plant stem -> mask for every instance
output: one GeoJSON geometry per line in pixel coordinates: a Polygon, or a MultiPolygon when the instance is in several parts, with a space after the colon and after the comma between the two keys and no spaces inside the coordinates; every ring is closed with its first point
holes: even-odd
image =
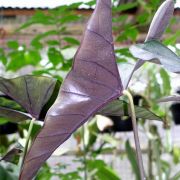
{"type": "Polygon", "coordinates": [[[21,164],[21,170],[25,159],[25,157],[26,156],[29,146],[30,138],[33,126],[34,122],[34,121],[37,119],[33,118],[32,119],[30,122],[30,123],[27,136],[26,139],[24,150],[21,164]]]}
{"type": "Polygon", "coordinates": [[[83,147],[84,153],[83,152],[84,166],[84,180],[87,180],[87,164],[86,151],[85,139],[84,135],[85,137],[85,128],[83,125],[82,130],[83,143],[83,147]]]}
{"type": "Polygon", "coordinates": [[[131,115],[133,127],[134,137],[135,141],[136,151],[138,163],[139,168],[141,177],[141,180],[145,180],[146,179],[143,163],[141,150],[140,145],[138,134],[137,124],[136,119],[135,109],[134,105],[133,98],[129,91],[125,90],[124,89],[123,94],[127,96],[129,100],[130,106],[131,115]]]}

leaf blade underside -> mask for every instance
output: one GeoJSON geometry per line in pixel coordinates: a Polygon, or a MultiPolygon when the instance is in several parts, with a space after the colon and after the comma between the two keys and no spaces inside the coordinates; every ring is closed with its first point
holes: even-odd
{"type": "Polygon", "coordinates": [[[58,83],[57,80],[48,77],[42,76],[24,75],[26,76],[23,76],[11,79],[0,78],[0,91],[7,95],[17,102],[18,103],[24,108],[25,108],[27,112],[37,119],[38,119],[42,109],[45,104],[47,103],[51,96],[57,83],[58,83]]]}
{"type": "Polygon", "coordinates": [[[156,61],[157,61],[164,66],[164,68],[171,72],[178,73],[180,73],[180,57],[178,57],[175,53],[165,46],[159,42],[154,40],[150,40],[152,41],[148,41],[142,44],[132,45],[130,48],[130,52],[131,52],[133,56],[139,58],[140,56],[142,60],[145,61],[150,61],[156,59],[156,61]]]}
{"type": "Polygon", "coordinates": [[[111,0],[98,0],[96,7],[89,21],[80,47],[75,55],[74,62],[72,69],[66,78],[61,88],[57,99],[48,112],[45,120],[45,124],[33,143],[25,159],[25,160],[20,177],[20,180],[29,180],[34,177],[41,165],[48,159],[55,149],[71,136],[72,133],[83,124],[101,108],[109,102],[115,99],[121,95],[123,90],[117,67],[115,61],[115,57],[113,44],[112,29],[111,4],[111,0]]]}
{"type": "MultiPolygon", "coordinates": [[[[153,18],[152,22],[151,22],[149,30],[147,35],[146,38],[145,42],[151,40],[160,40],[169,23],[172,16],[173,16],[174,8],[174,0],[165,0],[158,9],[153,18]]],[[[132,77],[135,71],[139,69],[145,62],[139,58],[132,71],[130,75],[127,79],[125,86],[125,88],[127,88],[132,77]]]]}

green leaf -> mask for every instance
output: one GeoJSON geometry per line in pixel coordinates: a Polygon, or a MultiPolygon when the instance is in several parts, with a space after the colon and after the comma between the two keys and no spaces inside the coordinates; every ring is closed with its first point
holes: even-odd
{"type": "Polygon", "coordinates": [[[14,177],[11,175],[9,173],[5,168],[0,165],[0,174],[1,180],[18,180],[16,178],[18,177],[14,177]]]}
{"type": "Polygon", "coordinates": [[[6,58],[5,52],[3,48],[0,48],[0,61],[2,61],[3,65],[6,65],[7,61],[7,56],[6,58]]]}
{"type": "Polygon", "coordinates": [[[120,178],[117,174],[112,168],[105,164],[105,162],[101,160],[88,160],[87,163],[88,170],[93,173],[93,177],[96,179],[103,180],[120,180],[120,178]]]}
{"type": "MultiPolygon", "coordinates": [[[[180,73],[180,59],[175,53],[165,46],[159,42],[154,40],[150,40],[152,41],[148,41],[142,44],[140,44],[134,45],[130,47],[130,51],[134,57],[138,58],[145,61],[158,60],[155,62],[163,65],[166,70],[176,73],[180,73]]],[[[155,61],[151,61],[153,62],[155,61]]]]}
{"type": "Polygon", "coordinates": [[[56,40],[48,40],[47,43],[48,45],[53,46],[59,46],[60,44],[60,42],[56,40]]]}
{"type": "Polygon", "coordinates": [[[6,68],[8,70],[16,71],[23,67],[27,65],[30,65],[37,66],[41,59],[41,56],[38,50],[33,49],[25,50],[25,48],[24,46],[22,50],[15,50],[13,51],[8,54],[9,60],[9,61],[6,68]]]}
{"type": "Polygon", "coordinates": [[[25,108],[27,112],[37,119],[38,119],[42,109],[44,106],[49,100],[53,94],[54,93],[54,89],[56,86],[56,84],[59,84],[57,80],[47,77],[39,76],[25,75],[27,76],[22,76],[17,78],[11,79],[0,78],[0,91],[9,96],[17,102],[24,108],[25,108]]]}
{"type": "MultiPolygon", "coordinates": [[[[100,114],[104,115],[121,116],[130,116],[130,108],[128,103],[124,101],[120,100],[116,100],[110,103],[105,107],[98,112],[100,114]]],[[[162,119],[161,118],[157,116],[153,113],[145,108],[141,107],[135,106],[135,110],[137,118],[139,118],[151,120],[155,120],[162,121],[162,119]]]]}
{"type": "Polygon", "coordinates": [[[53,47],[50,47],[48,50],[48,57],[51,63],[55,66],[59,65],[58,64],[63,62],[64,60],[64,58],[60,51],[53,47]]]}
{"type": "Polygon", "coordinates": [[[163,85],[162,83],[163,87],[162,88],[163,96],[169,95],[171,91],[171,82],[169,74],[163,69],[161,69],[160,71],[160,75],[162,80],[163,85]]]}
{"type": "Polygon", "coordinates": [[[138,6],[138,3],[136,2],[132,3],[121,4],[120,6],[118,6],[113,8],[113,11],[116,11],[114,12],[119,11],[117,12],[121,11],[125,11],[131,9],[132,9],[138,6]]]}
{"type": "Polygon", "coordinates": [[[6,118],[3,120],[7,120],[5,121],[16,123],[27,120],[27,119],[31,119],[32,117],[29,115],[25,113],[11,109],[3,107],[0,107],[0,117],[6,118]]]}
{"type": "Polygon", "coordinates": [[[20,44],[16,41],[8,41],[7,44],[9,48],[17,50],[15,49],[18,49],[19,45],[20,44]]]}
{"type": "Polygon", "coordinates": [[[26,65],[26,62],[24,56],[24,50],[22,51],[14,51],[10,53],[9,53],[8,57],[9,55],[9,61],[6,67],[6,70],[9,70],[16,71],[26,65]]]}
{"type": "Polygon", "coordinates": [[[134,150],[131,146],[129,142],[130,141],[126,141],[125,145],[127,156],[130,162],[132,169],[136,176],[136,180],[137,180],[141,179],[138,165],[135,151],[134,150]]]}
{"type": "Polygon", "coordinates": [[[26,64],[30,64],[35,66],[39,63],[41,59],[41,55],[40,55],[39,51],[35,50],[28,50],[30,51],[26,51],[24,55],[25,60],[26,62],[26,64]]]}
{"type": "Polygon", "coordinates": [[[68,42],[70,44],[75,45],[79,45],[81,43],[79,41],[74,38],[70,37],[64,37],[64,39],[63,37],[64,41],[68,42]]]}

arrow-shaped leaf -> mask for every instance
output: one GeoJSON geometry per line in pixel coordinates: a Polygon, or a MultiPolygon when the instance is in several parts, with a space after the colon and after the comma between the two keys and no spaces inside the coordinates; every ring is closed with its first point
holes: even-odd
{"type": "Polygon", "coordinates": [[[69,138],[74,131],[82,125],[101,108],[122,94],[122,87],[116,63],[115,62],[115,57],[113,44],[112,29],[111,4],[111,0],[98,0],[97,5],[84,33],[84,37],[78,50],[75,56],[74,63],[72,69],[67,76],[60,90],[58,98],[48,112],[46,117],[44,126],[34,141],[25,159],[20,178],[20,180],[31,180],[35,175],[41,166],[50,156],[54,152],[56,148],[69,138]]]}
{"type": "Polygon", "coordinates": [[[134,57],[139,58],[140,58],[145,61],[148,61],[156,59],[159,61],[157,62],[161,64],[165,67],[164,68],[172,72],[176,73],[180,73],[180,59],[175,53],[165,46],[159,42],[154,40],[150,40],[152,41],[148,41],[142,44],[133,45],[130,47],[130,51],[134,57]]]}
{"type": "MultiPolygon", "coordinates": [[[[172,18],[174,10],[174,0],[168,0],[164,1],[155,14],[155,15],[152,21],[146,38],[145,42],[151,40],[160,40],[160,39],[167,27],[169,23],[171,18],[172,18]]],[[[144,63],[144,61],[140,59],[142,58],[140,57],[134,68],[131,73],[126,82],[125,87],[127,87],[129,83],[131,78],[135,71],[141,67],[144,63]]]]}
{"type": "MultiPolygon", "coordinates": [[[[108,116],[130,116],[130,108],[128,103],[124,101],[120,100],[116,100],[110,103],[98,112],[100,114],[108,116]]],[[[143,107],[135,106],[136,117],[139,118],[150,120],[155,120],[162,121],[162,119],[147,109],[143,107]]]]}
{"type": "Polygon", "coordinates": [[[152,21],[150,26],[149,31],[146,38],[147,42],[149,40],[158,39],[156,40],[160,39],[167,27],[169,23],[172,16],[173,16],[174,8],[174,0],[168,0],[164,1],[157,11],[152,21]]]}
{"type": "Polygon", "coordinates": [[[24,108],[25,108],[27,112],[37,119],[38,119],[42,109],[51,97],[54,91],[55,87],[58,83],[57,80],[47,77],[39,76],[25,75],[27,76],[17,77],[19,78],[10,79],[0,78],[0,91],[7,95],[13,99],[17,102],[24,108]]]}

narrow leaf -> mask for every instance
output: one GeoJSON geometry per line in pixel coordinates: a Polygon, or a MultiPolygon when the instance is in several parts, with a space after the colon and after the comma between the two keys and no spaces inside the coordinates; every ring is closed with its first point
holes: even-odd
{"type": "Polygon", "coordinates": [[[17,102],[24,108],[25,108],[27,112],[37,119],[38,119],[41,111],[43,107],[48,101],[53,93],[55,87],[57,82],[56,80],[51,78],[41,76],[37,76],[25,75],[27,76],[17,77],[19,78],[10,79],[0,78],[0,91],[9,96],[17,102]]]}
{"type": "MultiPolygon", "coordinates": [[[[98,112],[100,114],[108,116],[129,116],[131,115],[130,110],[129,104],[127,102],[119,100],[116,100],[110,103],[98,112]]],[[[151,120],[155,120],[162,121],[162,119],[150,111],[145,108],[137,106],[135,106],[135,110],[137,118],[139,118],[151,120]]]]}
{"type": "Polygon", "coordinates": [[[154,40],[150,40],[152,41],[148,41],[142,44],[133,45],[130,47],[130,51],[133,55],[133,56],[137,58],[141,58],[144,61],[148,61],[156,59],[158,63],[163,65],[166,70],[176,73],[180,73],[180,59],[175,53],[165,46],[159,42],[154,40]]]}
{"type": "Polygon", "coordinates": [[[0,117],[2,117],[6,118],[7,121],[15,123],[21,122],[27,120],[27,119],[31,119],[32,118],[29,114],[25,113],[15,110],[3,107],[0,107],[0,117]]]}
{"type": "Polygon", "coordinates": [[[159,99],[158,102],[168,102],[172,101],[176,102],[180,102],[180,96],[178,95],[172,95],[174,96],[170,96],[159,99]]]}
{"type": "Polygon", "coordinates": [[[134,150],[131,146],[129,142],[130,141],[126,141],[125,147],[126,149],[127,156],[131,164],[133,171],[134,172],[136,176],[136,180],[142,179],[140,177],[139,167],[138,166],[136,155],[134,150]]]}
{"type": "Polygon", "coordinates": [[[20,178],[20,180],[31,180],[45,161],[49,158],[56,148],[69,138],[74,131],[82,125],[101,108],[122,94],[122,86],[115,60],[112,32],[111,2],[112,0],[98,0],[97,5],[84,33],[84,37],[74,59],[74,63],[72,69],[67,76],[60,90],[58,98],[48,112],[46,117],[44,126],[34,141],[25,159],[20,178]]]}

